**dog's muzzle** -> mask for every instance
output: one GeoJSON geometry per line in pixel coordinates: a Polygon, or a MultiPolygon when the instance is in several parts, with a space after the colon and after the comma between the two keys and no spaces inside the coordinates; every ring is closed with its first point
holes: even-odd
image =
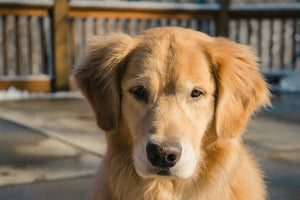
{"type": "Polygon", "coordinates": [[[147,157],[150,162],[153,166],[158,168],[167,169],[173,167],[179,160],[181,156],[182,149],[180,144],[176,143],[169,143],[155,144],[151,142],[148,142],[146,148],[147,157]]]}

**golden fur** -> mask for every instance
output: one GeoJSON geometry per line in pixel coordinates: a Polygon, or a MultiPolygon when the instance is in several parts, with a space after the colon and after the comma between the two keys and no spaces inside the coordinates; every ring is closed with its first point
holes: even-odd
{"type": "Polygon", "coordinates": [[[259,169],[243,143],[240,136],[244,129],[251,114],[261,106],[269,104],[269,92],[263,77],[258,73],[257,64],[257,58],[249,47],[232,42],[222,38],[212,38],[205,34],[188,29],[169,27],[152,29],[134,37],[119,33],[102,38],[96,37],[92,40],[85,56],[77,68],[75,75],[78,85],[94,110],[99,127],[106,131],[108,149],[97,175],[93,200],[99,200],[120,199],[125,200],[140,199],[149,200],[186,200],[190,199],[209,200],[262,200],[266,198],[265,186],[259,169]],[[178,142],[182,144],[183,152],[179,161],[170,171],[170,176],[158,176],[145,155],[145,145],[148,141],[163,142],[178,142]],[[132,94],[131,89],[141,86],[148,92],[144,100],[137,99],[132,94]],[[204,93],[198,98],[190,98],[191,91],[196,88],[204,93]]]}

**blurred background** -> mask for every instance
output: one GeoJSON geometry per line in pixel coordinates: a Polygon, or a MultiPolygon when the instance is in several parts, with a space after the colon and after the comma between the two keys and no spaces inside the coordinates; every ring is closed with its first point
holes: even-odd
{"type": "Polygon", "coordinates": [[[253,118],[243,136],[246,143],[258,159],[265,174],[265,179],[268,185],[269,198],[273,200],[298,200],[300,196],[300,0],[294,0],[157,0],[153,1],[109,0],[17,0],[0,0],[0,199],[18,200],[55,199],[88,199],[92,188],[93,177],[106,149],[104,133],[96,125],[93,114],[74,83],[72,72],[84,51],[84,47],[92,35],[107,35],[112,32],[123,32],[133,36],[151,27],[174,26],[185,27],[204,32],[212,36],[221,36],[240,43],[251,45],[260,57],[260,70],[266,77],[273,95],[272,101],[273,107],[265,109],[253,118]]]}

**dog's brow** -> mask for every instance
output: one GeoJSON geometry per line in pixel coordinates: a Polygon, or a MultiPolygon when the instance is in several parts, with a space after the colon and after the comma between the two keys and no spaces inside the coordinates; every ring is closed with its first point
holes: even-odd
{"type": "Polygon", "coordinates": [[[146,85],[147,81],[146,81],[147,79],[143,77],[137,77],[132,79],[131,79],[125,82],[124,87],[123,86],[121,93],[122,91],[122,93],[131,88],[137,86],[144,86],[144,88],[147,84],[146,85]]]}

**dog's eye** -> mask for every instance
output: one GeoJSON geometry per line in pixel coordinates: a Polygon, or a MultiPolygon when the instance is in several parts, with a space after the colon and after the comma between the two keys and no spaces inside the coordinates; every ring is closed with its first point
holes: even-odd
{"type": "Polygon", "coordinates": [[[147,90],[146,92],[145,88],[140,86],[141,87],[138,87],[134,88],[129,91],[132,95],[134,95],[135,98],[139,100],[147,101],[148,97],[147,90]]]}
{"type": "Polygon", "coordinates": [[[191,94],[192,99],[193,98],[196,98],[202,96],[204,94],[201,90],[195,89],[194,89],[191,94]]]}

